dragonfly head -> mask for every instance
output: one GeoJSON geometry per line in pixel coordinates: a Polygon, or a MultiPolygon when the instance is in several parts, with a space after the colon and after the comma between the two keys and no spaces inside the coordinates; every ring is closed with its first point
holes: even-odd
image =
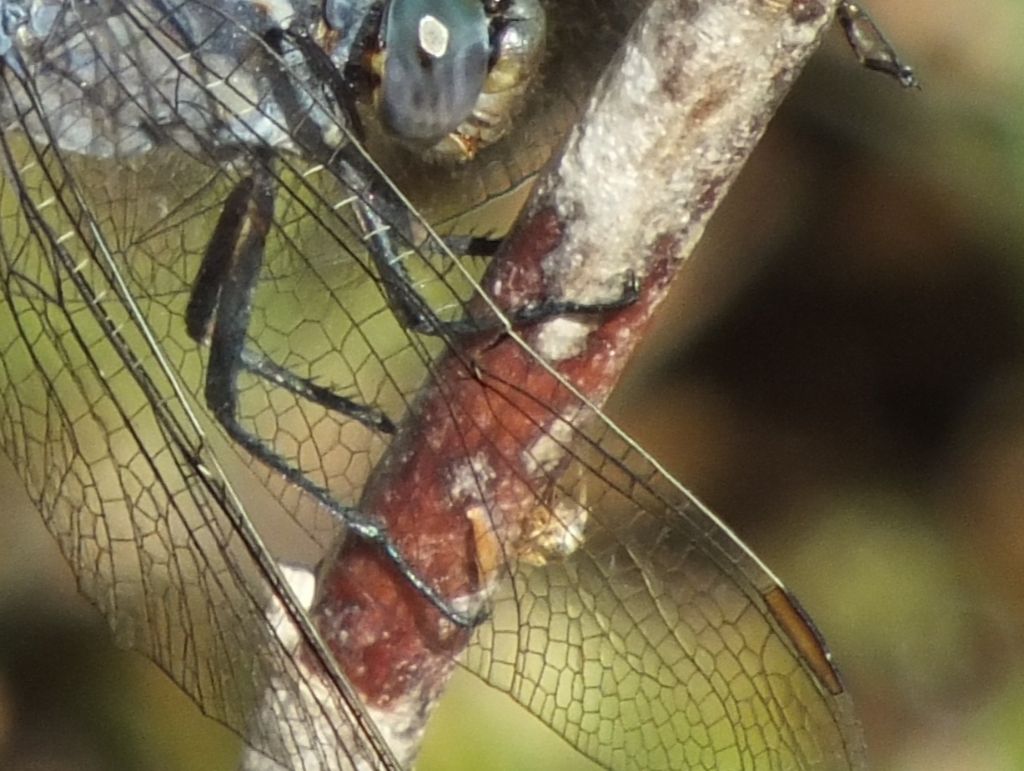
{"type": "Polygon", "coordinates": [[[432,155],[467,159],[505,133],[537,72],[544,39],[544,15],[537,0],[390,0],[383,13],[376,49],[370,59],[370,69],[374,77],[373,100],[380,123],[392,136],[408,144],[429,149],[432,155]]]}

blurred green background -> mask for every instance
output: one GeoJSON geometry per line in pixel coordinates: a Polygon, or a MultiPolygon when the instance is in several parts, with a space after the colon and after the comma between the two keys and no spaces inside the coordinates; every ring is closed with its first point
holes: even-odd
{"type": "MultiPolygon", "coordinates": [[[[921,77],[925,89],[907,93],[879,75],[860,70],[836,30],[808,68],[689,264],[610,409],[636,437],[729,522],[798,595],[825,634],[859,706],[874,768],[906,771],[1024,769],[1024,392],[1024,1],[994,0],[976,4],[939,0],[874,0],[870,9],[921,77]]],[[[0,531],[0,770],[232,769],[238,747],[232,736],[206,719],[146,660],[112,648],[99,618],[76,596],[70,574],[5,462],[0,477],[5,500],[0,531]]],[[[423,769],[587,767],[506,697],[460,680],[438,715],[421,759],[423,769]]]]}

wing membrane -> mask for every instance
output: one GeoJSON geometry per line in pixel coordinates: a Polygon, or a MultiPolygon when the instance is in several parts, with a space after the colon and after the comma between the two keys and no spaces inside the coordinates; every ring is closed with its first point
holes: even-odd
{"type": "MultiPolygon", "coordinates": [[[[436,361],[446,340],[410,333],[395,319],[351,212],[362,191],[301,139],[308,126],[338,121],[300,64],[269,49],[261,37],[267,23],[249,2],[64,5],[40,46],[8,57],[4,70],[2,215],[3,440],[88,597],[106,614],[119,641],[146,652],[209,713],[243,735],[255,751],[249,767],[274,760],[289,768],[324,769],[396,765],[279,569],[277,560],[320,555],[337,526],[303,496],[228,445],[203,408],[204,351],[183,330],[188,291],[226,195],[256,165],[274,176],[277,194],[248,340],[274,361],[400,419],[425,382],[444,380],[436,361]],[[272,95],[292,87],[311,118],[298,120],[272,95]]],[[[520,485],[539,518],[524,540],[538,546],[497,567],[507,579],[466,656],[466,666],[512,696],[584,753],[610,768],[851,768],[861,763],[858,729],[847,698],[796,641],[811,630],[799,614],[780,615],[772,599],[785,590],[724,526],[600,415],[589,421],[555,420],[549,438],[563,458],[520,485]]],[[[507,145],[455,170],[414,162],[401,151],[379,147],[381,163],[434,221],[463,233],[501,231],[506,227],[465,216],[501,202],[536,171],[576,112],[586,81],[612,48],[633,9],[568,3],[554,13],[555,41],[591,36],[590,58],[555,44],[547,83],[507,145]]],[[[248,377],[242,385],[242,416],[284,456],[345,503],[358,503],[367,476],[388,449],[389,439],[248,377]]],[[[476,291],[472,270],[463,273],[442,248],[411,239],[405,259],[412,281],[440,318],[459,318],[476,291]]],[[[498,420],[524,396],[484,371],[479,375],[498,420]]],[[[453,407],[448,419],[461,431],[492,431],[499,449],[506,426],[489,427],[453,407]]],[[[545,421],[541,396],[525,394],[524,420],[545,421]]],[[[491,507],[482,527],[502,514],[491,507]]]]}

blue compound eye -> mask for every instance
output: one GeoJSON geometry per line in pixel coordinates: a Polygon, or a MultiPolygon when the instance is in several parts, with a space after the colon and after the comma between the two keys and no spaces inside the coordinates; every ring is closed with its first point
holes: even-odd
{"type": "Polygon", "coordinates": [[[386,14],[383,43],[385,57],[379,96],[380,118],[387,129],[400,138],[414,142],[435,143],[459,126],[471,113],[480,95],[487,73],[490,47],[488,20],[481,0],[391,0],[386,14]]]}

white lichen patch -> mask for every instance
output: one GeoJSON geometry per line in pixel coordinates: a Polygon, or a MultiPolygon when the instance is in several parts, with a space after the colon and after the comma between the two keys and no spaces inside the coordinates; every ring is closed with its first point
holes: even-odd
{"type": "Polygon", "coordinates": [[[559,277],[564,295],[583,302],[602,299],[629,269],[641,278],[652,247],[664,235],[677,236],[676,254],[689,255],[715,203],[733,178],[764,123],[750,120],[764,102],[765,85],[777,78],[777,61],[788,47],[804,45],[819,32],[819,26],[787,23],[784,10],[762,7],[763,13],[751,13],[747,3],[700,3],[693,14],[649,15],[624,51],[620,63],[599,88],[585,118],[574,131],[558,170],[558,179],[549,182],[560,217],[569,224],[563,244],[544,262],[548,275],[559,277]],[[667,51],[682,51],[684,56],[668,56],[667,51]]]}
{"type": "MultiPolygon", "coordinates": [[[[303,566],[278,563],[279,570],[291,589],[302,611],[309,611],[315,595],[316,581],[314,573],[303,566]]],[[[299,632],[294,623],[288,615],[280,599],[275,595],[271,600],[267,615],[273,629],[278,638],[288,650],[295,650],[299,641],[299,632]]]]}
{"type": "Polygon", "coordinates": [[[534,348],[548,363],[556,363],[576,357],[586,350],[588,336],[597,324],[594,320],[586,320],[576,317],[557,317],[542,324],[533,341],[534,348]]]}
{"type": "Polygon", "coordinates": [[[531,475],[535,475],[539,472],[551,473],[564,459],[575,434],[577,426],[586,407],[580,404],[573,404],[567,408],[563,415],[550,421],[545,430],[529,447],[524,449],[521,461],[524,468],[531,475]]]}
{"type": "Polygon", "coordinates": [[[486,455],[482,453],[477,453],[453,465],[449,473],[449,490],[454,501],[474,501],[483,503],[487,493],[496,478],[496,473],[486,455]]]}

